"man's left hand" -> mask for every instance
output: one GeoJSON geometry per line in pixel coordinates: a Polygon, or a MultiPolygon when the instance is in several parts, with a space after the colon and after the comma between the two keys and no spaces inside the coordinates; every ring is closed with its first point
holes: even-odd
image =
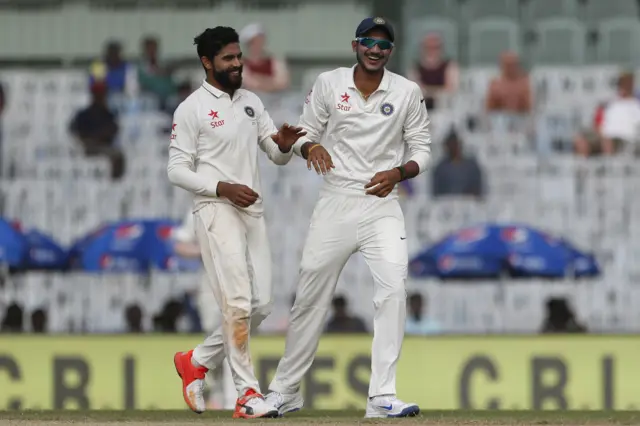
{"type": "Polygon", "coordinates": [[[366,194],[373,195],[383,198],[390,194],[394,188],[396,184],[400,182],[401,178],[401,173],[397,168],[385,171],[376,173],[369,183],[364,187],[367,189],[366,194]]]}
{"type": "Polygon", "coordinates": [[[279,148],[282,153],[288,153],[292,147],[298,139],[307,134],[301,127],[297,127],[291,126],[286,123],[281,126],[278,132],[272,136],[272,138],[279,148]]]}

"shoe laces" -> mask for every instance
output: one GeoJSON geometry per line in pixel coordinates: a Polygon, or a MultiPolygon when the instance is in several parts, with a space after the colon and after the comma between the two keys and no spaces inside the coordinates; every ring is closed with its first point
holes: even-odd
{"type": "Polygon", "coordinates": [[[281,393],[277,392],[273,392],[273,393],[269,395],[269,399],[273,399],[275,403],[275,405],[279,407],[280,406],[283,404],[284,404],[284,397],[281,393]]]}
{"type": "Polygon", "coordinates": [[[264,396],[252,389],[250,389],[245,392],[245,394],[243,398],[245,402],[244,403],[248,405],[253,405],[258,402],[260,401],[264,401],[264,396]]]}

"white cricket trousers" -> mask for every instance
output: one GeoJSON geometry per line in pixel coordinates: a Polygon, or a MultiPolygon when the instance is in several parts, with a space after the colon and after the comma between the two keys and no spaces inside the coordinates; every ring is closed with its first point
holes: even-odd
{"type": "Polygon", "coordinates": [[[340,193],[324,188],[313,212],[309,231],[302,255],[298,287],[286,339],[285,353],[279,364],[274,378],[269,387],[273,391],[290,394],[298,390],[303,377],[312,364],[330,307],[339,275],[351,255],[358,251],[362,254],[372,273],[374,284],[374,333],[372,349],[372,370],[368,396],[396,395],[396,365],[400,355],[404,335],[406,300],[405,282],[407,277],[408,261],[404,219],[399,203],[396,199],[379,198],[374,196],[340,193]]]}
{"type": "MultiPolygon", "coordinates": [[[[221,334],[222,314],[218,306],[205,270],[201,276],[198,292],[198,311],[200,316],[201,324],[205,332],[213,336],[215,332],[220,334],[216,339],[221,343],[217,346],[211,344],[210,354],[207,358],[214,356],[216,352],[222,351],[224,354],[221,334]]],[[[209,387],[210,393],[208,406],[217,407],[224,409],[234,409],[236,401],[236,391],[228,361],[224,358],[219,365],[212,365],[205,379],[209,387]]],[[[203,349],[207,347],[205,342],[203,349]]]]}
{"type": "Polygon", "coordinates": [[[193,357],[199,364],[211,369],[220,365],[226,356],[228,360],[238,395],[242,396],[250,388],[260,393],[259,384],[254,372],[249,349],[249,331],[256,328],[269,315],[271,308],[271,257],[268,238],[264,218],[251,216],[228,204],[211,202],[207,204],[195,212],[194,224],[203,262],[208,280],[222,315],[222,325],[201,344],[194,349],[193,357]]]}

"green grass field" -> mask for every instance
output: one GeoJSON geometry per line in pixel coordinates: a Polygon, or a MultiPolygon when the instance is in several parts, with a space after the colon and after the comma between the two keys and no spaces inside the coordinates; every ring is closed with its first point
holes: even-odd
{"type": "MultiPolygon", "coordinates": [[[[363,411],[329,411],[305,410],[280,419],[269,419],[249,421],[249,423],[266,424],[367,424],[392,423],[431,425],[569,425],[640,425],[640,412],[564,411],[546,411],[542,412],[530,411],[429,411],[411,419],[373,420],[363,420],[363,411]]],[[[187,411],[5,411],[0,413],[0,425],[52,425],[75,424],[110,425],[116,424],[141,425],[223,424],[239,424],[247,420],[232,420],[230,411],[218,411],[197,415],[187,411]]]]}

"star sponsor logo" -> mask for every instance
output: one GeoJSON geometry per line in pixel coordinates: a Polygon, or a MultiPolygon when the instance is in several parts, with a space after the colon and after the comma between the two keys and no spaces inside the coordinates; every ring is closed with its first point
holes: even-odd
{"type": "Polygon", "coordinates": [[[225,121],[219,117],[219,113],[218,111],[210,110],[209,114],[208,115],[211,119],[212,120],[210,124],[212,128],[217,128],[223,126],[225,123],[225,121]]]}
{"type": "Polygon", "coordinates": [[[344,94],[340,95],[340,99],[338,103],[337,104],[336,109],[343,111],[350,111],[351,107],[349,103],[350,97],[350,96],[346,91],[344,94]]]}

